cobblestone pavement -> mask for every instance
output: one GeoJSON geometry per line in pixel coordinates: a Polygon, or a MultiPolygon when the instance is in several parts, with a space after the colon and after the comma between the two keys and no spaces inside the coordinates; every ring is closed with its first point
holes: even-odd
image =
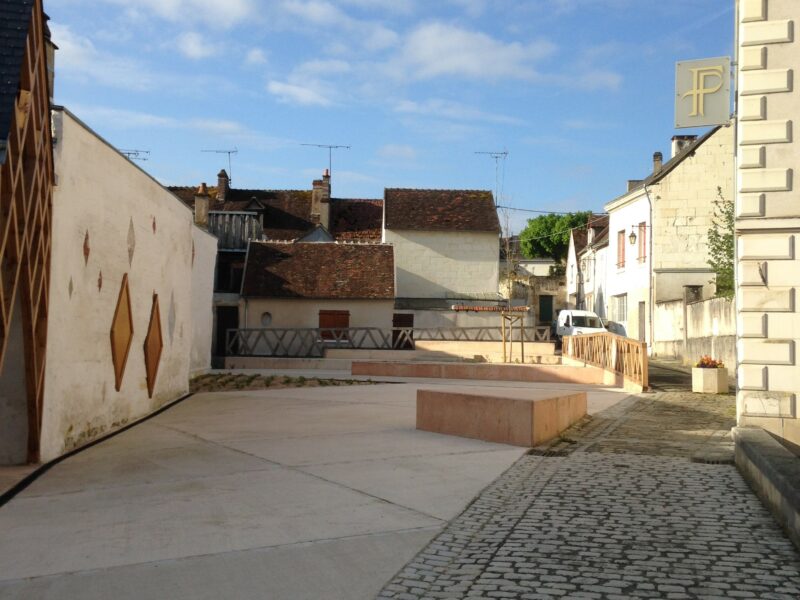
{"type": "Polygon", "coordinates": [[[382,590],[380,599],[489,598],[531,599],[560,598],[771,598],[800,599],[800,555],[734,468],[728,432],[733,423],[733,398],[673,392],[640,395],[574,428],[537,455],[526,455],[489,487],[382,590]]]}

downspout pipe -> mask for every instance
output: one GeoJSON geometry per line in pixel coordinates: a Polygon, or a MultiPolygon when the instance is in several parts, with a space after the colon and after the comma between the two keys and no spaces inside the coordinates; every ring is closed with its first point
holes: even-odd
{"type": "Polygon", "coordinates": [[[648,243],[649,286],[649,305],[648,309],[649,317],[649,338],[647,341],[647,346],[649,351],[648,355],[652,353],[652,346],[654,338],[654,325],[653,321],[654,315],[654,288],[653,265],[653,242],[654,234],[653,211],[653,204],[651,196],[646,183],[643,187],[649,206],[649,217],[650,233],[648,243]]]}

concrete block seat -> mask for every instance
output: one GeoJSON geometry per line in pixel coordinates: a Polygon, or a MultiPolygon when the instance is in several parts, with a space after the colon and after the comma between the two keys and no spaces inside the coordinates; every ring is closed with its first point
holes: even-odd
{"type": "Polygon", "coordinates": [[[546,398],[522,399],[488,395],[478,395],[420,389],[417,393],[416,418],[416,427],[421,430],[525,447],[533,447],[550,441],[587,414],[587,397],[585,392],[566,394],[546,398]]]}

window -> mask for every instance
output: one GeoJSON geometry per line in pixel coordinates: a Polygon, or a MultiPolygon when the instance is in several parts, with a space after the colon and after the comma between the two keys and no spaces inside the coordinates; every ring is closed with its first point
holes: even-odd
{"type": "Polygon", "coordinates": [[[611,299],[611,320],[617,322],[627,322],[627,293],[622,295],[614,296],[611,299]]]}
{"type": "Polygon", "coordinates": [[[640,263],[646,261],[647,251],[647,229],[646,222],[641,222],[638,226],[638,260],[640,263]]]}
{"type": "Polygon", "coordinates": [[[624,268],[625,264],[625,241],[626,243],[625,229],[618,231],[617,238],[617,268],[624,268]]]}
{"type": "Polygon", "coordinates": [[[272,316],[270,312],[265,312],[261,314],[261,319],[260,319],[262,327],[267,327],[271,324],[272,320],[272,316]]]}

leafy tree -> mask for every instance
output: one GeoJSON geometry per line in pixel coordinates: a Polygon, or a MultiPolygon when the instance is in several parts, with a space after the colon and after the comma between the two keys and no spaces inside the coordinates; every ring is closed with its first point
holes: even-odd
{"type": "Polygon", "coordinates": [[[718,197],[714,202],[714,214],[712,218],[712,226],[709,230],[707,238],[708,242],[709,258],[707,262],[716,274],[716,293],[717,297],[733,298],[735,292],[734,277],[734,202],[724,198],[721,187],[718,187],[717,193],[718,197]]]}
{"type": "Polygon", "coordinates": [[[591,215],[590,211],[564,214],[545,214],[529,220],[526,227],[520,234],[520,244],[523,255],[527,258],[552,258],[559,262],[565,262],[567,257],[570,237],[570,232],[573,228],[585,226],[591,215]]]}

